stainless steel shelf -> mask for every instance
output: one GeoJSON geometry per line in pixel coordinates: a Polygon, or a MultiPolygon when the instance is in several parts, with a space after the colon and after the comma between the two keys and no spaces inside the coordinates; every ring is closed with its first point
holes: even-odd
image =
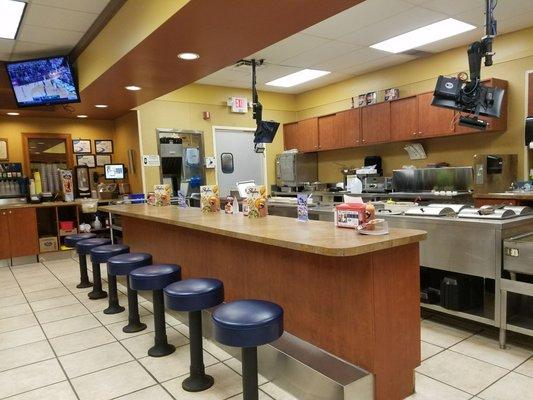
{"type": "Polygon", "coordinates": [[[421,303],[421,307],[427,309],[444,313],[450,315],[474,321],[481,323],[490,325],[497,326],[496,322],[493,317],[492,319],[485,316],[485,311],[481,308],[473,310],[470,312],[465,312],[450,310],[443,307],[439,305],[433,304],[421,303]]]}

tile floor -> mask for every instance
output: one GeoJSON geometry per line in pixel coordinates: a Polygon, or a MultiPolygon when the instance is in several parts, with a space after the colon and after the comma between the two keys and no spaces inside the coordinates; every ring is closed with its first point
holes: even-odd
{"type": "MultiPolygon", "coordinates": [[[[107,307],[107,299],[92,301],[85,296],[88,289],[77,289],[78,277],[78,265],[75,259],[63,259],[12,267],[0,267],[0,399],[25,400],[106,400],[111,399],[136,400],[151,399],[210,400],[241,399],[240,362],[210,341],[205,341],[205,362],[208,372],[215,377],[216,384],[206,392],[193,394],[182,391],[181,382],[188,374],[188,328],[173,317],[167,319],[167,332],[170,342],[176,345],[177,351],[170,356],[158,359],[147,357],[146,351],[153,341],[153,327],[150,303],[140,297],[141,317],[148,326],[147,330],[134,334],[124,334],[121,329],[128,314],[105,315],[102,310],[107,307]]],[[[511,336],[508,349],[504,351],[498,348],[497,332],[480,325],[451,319],[440,315],[429,315],[422,320],[422,364],[416,371],[416,393],[408,400],[459,400],[463,399],[502,400],[533,400],[533,339],[521,336],[511,336]]],[[[260,381],[261,399],[294,400],[295,398],[261,377],[260,381]]],[[[119,286],[121,304],[126,305],[125,287],[119,286]]]]}

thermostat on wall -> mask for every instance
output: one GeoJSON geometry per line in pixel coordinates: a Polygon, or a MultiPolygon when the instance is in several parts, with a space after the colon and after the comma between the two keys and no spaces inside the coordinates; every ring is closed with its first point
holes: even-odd
{"type": "Polygon", "coordinates": [[[211,169],[216,167],[216,158],[214,157],[205,157],[205,168],[211,168],[211,169]]]}

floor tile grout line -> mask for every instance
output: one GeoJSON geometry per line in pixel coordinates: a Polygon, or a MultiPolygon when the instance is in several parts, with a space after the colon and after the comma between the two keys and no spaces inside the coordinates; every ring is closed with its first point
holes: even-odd
{"type": "MultiPolygon", "coordinates": [[[[153,374],[147,369],[145,367],[126,347],[122,342],[115,337],[108,327],[102,324],[103,327],[108,331],[111,336],[115,338],[118,343],[132,356],[135,362],[137,362],[140,367],[145,370],[145,371],[155,382],[159,382],[153,374]]],[[[174,396],[165,388],[161,385],[164,391],[168,393],[170,397],[174,399],[174,396]]],[[[80,301],[81,304],[90,312],[90,311],[87,306],[80,301]]],[[[66,285],[65,287],[70,291],[70,290],[66,285]]],[[[128,393],[121,395],[123,396],[128,394],[130,393],[128,393]]],[[[74,386],[73,389],[75,391],[74,386]]],[[[77,391],[76,394],[77,396],[77,391]]]]}
{"type": "Polygon", "coordinates": [[[45,385],[38,388],[33,388],[35,389],[28,390],[6,397],[2,398],[2,400],[8,400],[21,395],[33,392],[34,391],[46,388],[65,382],[67,382],[67,379],[64,380],[45,385]]]}
{"type": "MultiPolygon", "coordinates": [[[[57,355],[57,353],[50,342],[46,333],[42,327],[42,326],[34,312],[34,317],[35,317],[43,334],[47,341],[54,355],[57,362],[68,382],[77,399],[80,400],[80,399],[66,372],[57,355]]],[[[12,273],[14,278],[17,279],[14,274],[10,266],[11,273],[12,273]]],[[[33,309],[30,304],[30,307],[33,311],[33,309]]],[[[24,295],[27,299],[25,292],[24,295]]],[[[22,290],[22,286],[20,289],[22,290]]]]}

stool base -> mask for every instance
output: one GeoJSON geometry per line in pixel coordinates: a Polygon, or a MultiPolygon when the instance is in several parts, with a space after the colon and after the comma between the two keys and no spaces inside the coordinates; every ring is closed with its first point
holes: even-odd
{"type": "Polygon", "coordinates": [[[126,310],[125,309],[123,306],[117,305],[113,305],[103,310],[103,314],[109,314],[107,315],[120,313],[126,310]]]}
{"type": "Polygon", "coordinates": [[[157,344],[148,350],[148,355],[152,357],[163,357],[171,354],[175,352],[175,346],[171,344],[165,343],[161,343],[163,344],[157,344]]]}
{"type": "Polygon", "coordinates": [[[76,288],[89,288],[93,286],[94,285],[90,282],[81,282],[80,284],[76,285],[76,288]]]}
{"type": "Polygon", "coordinates": [[[88,298],[92,300],[100,299],[108,297],[107,296],[107,292],[102,290],[100,291],[94,291],[94,290],[88,293],[88,298]]]}
{"type": "Polygon", "coordinates": [[[129,325],[124,326],[122,330],[123,330],[124,333],[133,333],[145,330],[147,327],[147,325],[141,322],[135,322],[131,323],[127,324],[129,325]]]}
{"type": "Polygon", "coordinates": [[[191,392],[198,392],[206,390],[210,388],[214,383],[214,377],[205,374],[203,375],[190,376],[184,380],[182,384],[182,388],[186,391],[191,392]]]}
{"type": "Polygon", "coordinates": [[[100,268],[100,264],[94,262],[92,263],[93,275],[93,290],[90,292],[88,294],[89,299],[93,300],[100,299],[107,297],[107,292],[102,289],[101,274],[100,268]]]}

